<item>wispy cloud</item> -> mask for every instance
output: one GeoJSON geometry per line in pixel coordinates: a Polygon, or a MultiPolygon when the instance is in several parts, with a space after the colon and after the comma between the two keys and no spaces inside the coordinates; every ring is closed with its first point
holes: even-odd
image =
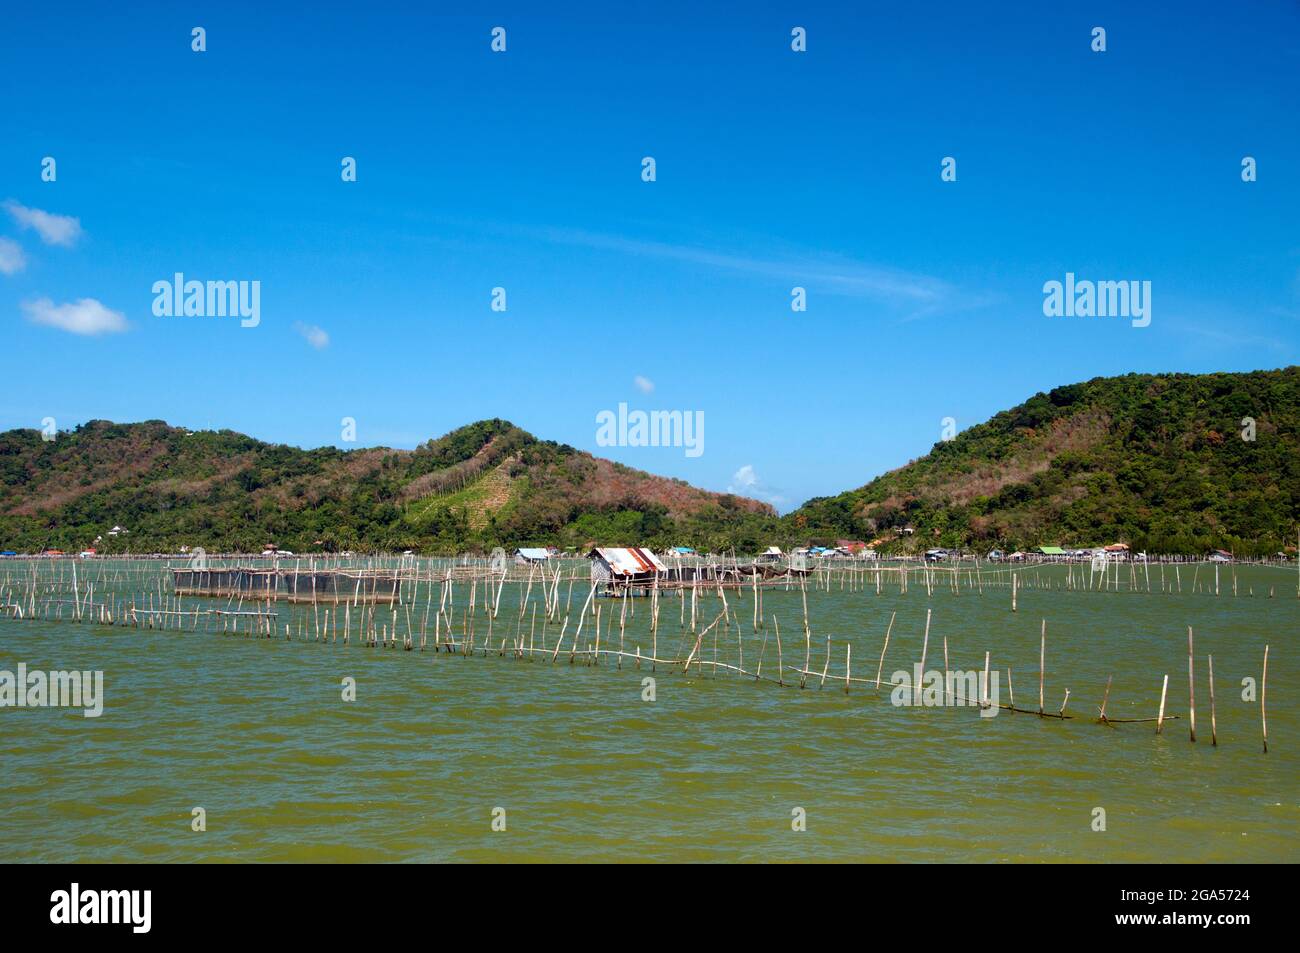
{"type": "Polygon", "coordinates": [[[966,308],[987,303],[983,297],[960,292],[955,286],[936,277],[857,261],[837,254],[805,251],[776,256],[750,256],[696,246],[648,240],[631,239],[574,229],[550,228],[529,231],[548,241],[628,254],[673,260],[708,268],[753,274],[807,286],[810,292],[870,299],[901,308],[909,319],[948,307],[966,308]]]}
{"type": "Polygon", "coordinates": [[[23,229],[35,229],[46,244],[71,247],[83,234],[79,219],[71,216],[61,215],[27,207],[11,199],[4,203],[5,208],[23,229]]]}
{"type": "Polygon", "coordinates": [[[778,507],[786,501],[785,497],[779,493],[768,490],[764,487],[752,464],[747,464],[742,466],[733,474],[731,483],[726,490],[730,493],[750,497],[764,501],[778,507]]]}
{"type": "Polygon", "coordinates": [[[16,242],[6,238],[0,238],[0,273],[7,275],[13,275],[25,268],[27,261],[22,249],[16,242]]]}
{"type": "Polygon", "coordinates": [[[124,314],[111,310],[95,299],[85,298],[69,303],[55,305],[49,297],[23,302],[21,306],[28,320],[35,324],[53,327],[79,335],[93,336],[108,333],[118,333],[127,330],[128,326],[124,314]]]}
{"type": "MultiPolygon", "coordinates": [[[[1226,331],[1220,328],[1214,328],[1191,324],[1183,324],[1181,329],[1194,336],[1213,342],[1216,350],[1226,348],[1243,348],[1255,350],[1262,349],[1280,353],[1294,352],[1295,345],[1276,337],[1249,333],[1239,330],[1226,331]]],[[[1228,326],[1240,328],[1245,326],[1244,320],[1228,326]]]]}
{"type": "Polygon", "coordinates": [[[294,328],[313,348],[320,350],[327,347],[330,342],[329,334],[320,327],[295,321],[294,328]]]}
{"type": "Polygon", "coordinates": [[[633,382],[635,387],[644,394],[649,394],[653,392],[655,388],[654,382],[644,376],[636,375],[633,382]]]}
{"type": "MultiPolygon", "coordinates": [[[[762,253],[697,243],[643,239],[561,226],[537,226],[506,222],[491,223],[445,216],[432,217],[440,226],[513,238],[674,261],[703,269],[756,275],[768,281],[788,282],[787,289],[803,285],[811,296],[832,295],[872,301],[896,321],[909,321],[939,313],[965,312],[995,304],[1001,296],[985,290],[961,286],[929,274],[856,259],[841,253],[795,246],[760,236],[746,236],[745,248],[762,247],[762,253]]],[[[440,234],[427,240],[446,243],[445,235],[440,234]]]]}

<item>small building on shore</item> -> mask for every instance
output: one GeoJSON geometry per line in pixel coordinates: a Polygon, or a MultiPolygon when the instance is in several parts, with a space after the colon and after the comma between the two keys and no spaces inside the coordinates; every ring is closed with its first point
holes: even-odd
{"type": "Polygon", "coordinates": [[[592,582],[597,584],[638,585],[652,584],[657,574],[668,572],[667,568],[653,552],[644,547],[595,547],[588,554],[592,568],[592,582]]]}

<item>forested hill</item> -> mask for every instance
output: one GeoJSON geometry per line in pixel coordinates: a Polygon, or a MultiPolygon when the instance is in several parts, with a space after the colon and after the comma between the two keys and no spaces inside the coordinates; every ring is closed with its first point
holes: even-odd
{"type": "Polygon", "coordinates": [[[1202,553],[1217,546],[1244,555],[1265,555],[1294,544],[1300,516],[1300,367],[1281,370],[1200,375],[1130,375],[1056,387],[934,446],[928,455],[852,491],[810,501],[783,519],[755,500],[697,489],[681,481],[651,475],[533,436],[501,419],[476,422],[408,451],[381,448],[308,450],[265,443],[231,431],[189,431],[157,421],[133,424],[92,421],[47,442],[35,429],[0,432],[0,550],[173,551],[183,544],[213,551],[259,551],[267,542],[296,551],[401,551],[444,553],[533,544],[575,549],[589,543],[693,546],[703,550],[753,552],[765,546],[854,539],[878,542],[886,551],[934,546],[1019,547],[1123,542],[1154,552],[1202,553]]]}
{"type": "Polygon", "coordinates": [[[1095,379],[1039,393],[1023,403],[934,446],[928,455],[852,491],[809,501],[787,519],[806,532],[891,540],[904,526],[914,527],[913,546],[954,545],[992,546],[1083,545],[1125,541],[1149,551],[1202,553],[1213,545],[1244,554],[1268,554],[1295,543],[1300,513],[1300,366],[1278,370],[1240,373],[1138,375],[1095,379]]]}
{"type": "Polygon", "coordinates": [[[703,491],[678,480],[658,477],[537,437],[496,418],[465,426],[414,450],[325,448],[310,450],[265,443],[229,430],[192,432],[157,421],[129,424],[92,421],[47,442],[36,429],[0,432],[0,548],[32,553],[48,547],[72,551],[93,545],[101,552],[173,551],[181,545],[200,545],[211,551],[260,551],[267,542],[296,551],[390,551],[455,552],[498,545],[551,544],[576,548],[586,542],[675,544],[690,538],[705,546],[723,546],[743,524],[776,525],[776,516],[765,503],[703,491]],[[128,531],[110,536],[115,525],[128,531]]]}

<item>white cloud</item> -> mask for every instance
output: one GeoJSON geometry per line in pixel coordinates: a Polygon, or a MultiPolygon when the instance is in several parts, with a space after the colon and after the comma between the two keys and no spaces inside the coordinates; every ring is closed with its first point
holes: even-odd
{"type": "Polygon", "coordinates": [[[109,309],[97,300],[89,298],[80,299],[75,302],[56,305],[48,297],[24,302],[21,306],[29,321],[36,324],[53,327],[76,334],[92,336],[107,333],[118,333],[127,330],[128,325],[122,313],[109,309]]]}
{"type": "Polygon", "coordinates": [[[8,200],[3,205],[20,226],[25,229],[35,229],[46,244],[71,247],[83,233],[79,220],[75,217],[55,214],[38,209],[28,208],[13,200],[8,200]]]}
{"type": "Polygon", "coordinates": [[[631,239],[574,229],[549,228],[530,231],[549,241],[632,255],[673,260],[707,268],[753,274],[769,279],[804,283],[811,291],[873,300],[898,309],[909,319],[924,316],[937,311],[980,307],[989,303],[986,295],[969,292],[933,276],[859,261],[840,255],[817,251],[791,250],[769,256],[757,256],[660,241],[631,239]]]}
{"type": "Polygon", "coordinates": [[[644,394],[649,394],[653,392],[655,388],[654,382],[643,376],[639,375],[634,377],[634,386],[644,394]]]}
{"type": "Polygon", "coordinates": [[[0,237],[0,273],[7,275],[12,275],[24,269],[26,265],[26,258],[20,246],[10,239],[0,237]]]}
{"type": "MultiPolygon", "coordinates": [[[[1002,298],[998,294],[958,284],[933,275],[856,258],[842,253],[772,240],[764,236],[739,235],[725,245],[707,245],[685,242],[646,240],[559,226],[529,226],[507,222],[495,223],[438,216],[433,219],[440,224],[476,232],[610,252],[630,256],[664,259],[703,270],[755,275],[783,290],[805,285],[810,296],[829,295],[875,301],[896,321],[910,321],[939,313],[954,314],[990,307],[1002,298]]],[[[458,248],[465,246],[440,234],[425,239],[458,248]]]]}
{"type": "Polygon", "coordinates": [[[319,350],[328,346],[330,342],[329,334],[318,326],[306,324],[302,322],[295,322],[294,329],[313,347],[319,350]]]}
{"type": "Polygon", "coordinates": [[[746,491],[753,487],[757,483],[758,479],[755,471],[753,465],[745,465],[736,471],[732,478],[734,487],[729,487],[730,492],[741,492],[746,491]]]}
{"type": "Polygon", "coordinates": [[[727,492],[762,500],[778,507],[786,502],[785,497],[778,493],[765,490],[752,464],[742,465],[733,475],[731,484],[727,488],[727,492]]]}

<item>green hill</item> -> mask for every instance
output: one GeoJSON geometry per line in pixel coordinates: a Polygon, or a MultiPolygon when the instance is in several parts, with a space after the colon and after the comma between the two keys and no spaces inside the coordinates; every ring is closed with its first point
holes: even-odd
{"type": "Polygon", "coordinates": [[[786,519],[804,533],[893,540],[901,527],[912,526],[916,533],[893,547],[1083,545],[1123,541],[1154,552],[1200,553],[1213,546],[1243,554],[1268,554],[1295,543],[1300,511],[1300,366],[1279,370],[1242,373],[1139,375],[1095,379],[1037,394],[1022,404],[934,446],[930,453],[855,490],[809,501],[786,519]],[[1254,440],[1242,439],[1247,417],[1255,421],[1254,440]]]}
{"type": "Polygon", "coordinates": [[[1281,370],[1200,375],[1128,375],[1057,387],[935,446],[928,455],[852,491],[810,501],[783,519],[757,500],[700,490],[678,480],[654,476],[532,435],[501,419],[476,422],[408,451],[383,448],[311,450],[268,444],[228,430],[191,432],[156,421],[134,424],[92,421],[47,443],[32,429],[0,433],[0,549],[35,551],[46,548],[147,552],[200,544],[210,551],[259,550],[268,542],[293,550],[458,552],[530,544],[577,548],[590,541],[752,552],[773,543],[785,545],[847,537],[881,541],[887,549],[1100,544],[1121,541],[1155,552],[1200,553],[1217,546],[1245,555],[1271,553],[1294,543],[1300,516],[1300,367],[1281,370]],[[1247,417],[1254,419],[1254,440],[1241,439],[1247,417]],[[110,537],[114,525],[130,532],[110,537]]]}
{"type": "Polygon", "coordinates": [[[93,545],[102,552],[173,550],[183,544],[203,546],[210,551],[260,551],[266,542],[297,551],[331,550],[452,552],[531,543],[578,547],[586,542],[723,545],[722,537],[749,523],[775,524],[771,507],[757,501],[704,491],[677,480],[650,475],[553,442],[542,441],[504,420],[488,420],[468,425],[410,451],[376,448],[344,451],[332,447],[311,450],[268,444],[228,430],[191,432],[156,421],[132,424],[91,421],[46,443],[34,429],[0,432],[0,548],[34,552],[46,547],[72,550],[93,545]],[[113,526],[125,527],[127,534],[109,536],[113,526]]]}

